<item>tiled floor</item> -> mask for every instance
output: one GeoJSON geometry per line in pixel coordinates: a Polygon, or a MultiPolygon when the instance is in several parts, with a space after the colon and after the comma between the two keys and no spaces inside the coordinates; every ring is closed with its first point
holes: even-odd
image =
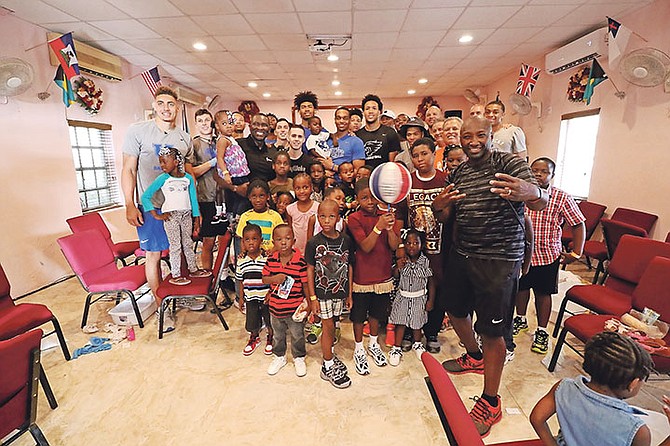
{"type": "MultiPolygon", "coordinates": [[[[335,351],[350,368],[353,384],[349,389],[338,390],[319,378],[320,352],[318,346],[308,346],[307,377],[296,377],[291,363],[272,378],[266,372],[270,359],[259,350],[247,358],[241,352],[247,338],[242,313],[232,308],[223,313],[231,327],[226,333],[210,312],[179,311],[177,329],[159,341],[153,315],[143,329],[135,328],[137,339],[133,342],[124,341],[109,350],[65,362],[58,348],[43,352],[43,363],[60,405],[56,410],[50,410],[40,390],[39,398],[38,423],[52,445],[247,445],[270,444],[413,445],[446,445],[447,441],[424,383],[425,370],[412,353],[406,354],[399,367],[376,368],[371,362],[371,375],[364,377],[355,374],[351,359],[353,343],[350,323],[343,323],[343,338],[335,351]]],[[[580,374],[580,358],[569,350],[554,374],[549,373],[538,355],[530,352],[530,335],[519,336],[516,359],[504,369],[501,393],[504,409],[519,409],[519,414],[507,413],[486,439],[487,443],[535,437],[527,418],[535,403],[559,378],[580,374]]],[[[79,325],[85,294],[75,278],[43,291],[23,301],[46,303],[61,321],[71,350],[84,345],[88,336],[80,332],[79,325]]],[[[469,408],[474,402],[468,398],[481,393],[483,377],[479,375],[462,375],[452,378],[469,408]]],[[[648,383],[641,394],[631,402],[643,407],[660,410],[658,399],[669,385],[648,383]]],[[[437,358],[441,361],[462,353],[456,334],[449,330],[439,336],[444,348],[437,358]]],[[[90,317],[102,326],[111,320],[106,312],[113,304],[104,302],[93,306],[90,317]]],[[[33,444],[27,435],[17,445],[33,444]]],[[[570,267],[584,276],[585,267],[570,267]]]]}

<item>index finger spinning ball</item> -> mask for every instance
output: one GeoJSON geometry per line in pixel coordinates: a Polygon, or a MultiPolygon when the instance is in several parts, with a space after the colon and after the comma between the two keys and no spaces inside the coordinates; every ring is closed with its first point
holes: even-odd
{"type": "Polygon", "coordinates": [[[392,162],[386,162],[376,167],[371,174],[369,180],[370,189],[374,197],[380,201],[390,205],[398,203],[402,201],[408,196],[411,186],[411,176],[409,170],[404,166],[398,163],[392,162]]]}

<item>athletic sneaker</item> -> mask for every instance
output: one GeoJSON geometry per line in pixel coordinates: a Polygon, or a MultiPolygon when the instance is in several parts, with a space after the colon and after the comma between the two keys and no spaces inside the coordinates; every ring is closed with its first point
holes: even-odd
{"type": "Polygon", "coordinates": [[[515,316],[513,320],[513,336],[515,337],[521,333],[527,331],[529,327],[528,326],[527,321],[526,319],[519,316],[515,316]]]}
{"type": "Polygon", "coordinates": [[[273,351],[273,337],[269,335],[268,335],[266,339],[266,345],[264,349],[264,354],[267,355],[271,355],[273,351]]]}
{"type": "Polygon", "coordinates": [[[544,330],[537,328],[534,334],[534,339],[531,347],[531,351],[541,354],[546,354],[549,349],[549,334],[544,330]]]}
{"type": "Polygon", "coordinates": [[[341,329],[340,327],[336,327],[335,330],[335,334],[334,338],[333,345],[338,345],[336,344],[340,341],[341,335],[341,329]]]}
{"type": "Polygon", "coordinates": [[[378,367],[382,367],[387,365],[387,360],[383,352],[378,344],[368,345],[368,353],[373,359],[375,363],[378,367]]]}
{"type": "Polygon", "coordinates": [[[318,338],[322,331],[321,323],[313,323],[310,330],[309,334],[307,335],[306,340],[309,344],[315,344],[318,342],[318,338]]]}
{"type": "Polygon", "coordinates": [[[514,360],[515,356],[515,352],[512,350],[507,350],[506,348],[506,353],[504,363],[504,365],[506,365],[514,360]]]}
{"type": "Polygon", "coordinates": [[[333,354],[333,358],[334,366],[332,367],[336,367],[343,371],[345,373],[349,372],[348,371],[346,366],[337,356],[333,354]]]}
{"type": "Polygon", "coordinates": [[[286,357],[284,356],[274,356],[274,357],[270,365],[269,365],[267,373],[270,375],[274,375],[278,373],[287,363],[286,357]]]}
{"type": "Polygon", "coordinates": [[[304,357],[297,357],[299,358],[294,358],[294,362],[295,372],[298,377],[302,377],[306,375],[307,371],[304,357]]]}
{"type": "Polygon", "coordinates": [[[421,342],[416,342],[412,345],[412,349],[419,360],[421,360],[421,357],[424,352],[426,352],[426,350],[421,342]]]}
{"type": "Polygon", "coordinates": [[[502,411],[501,400],[499,396],[497,396],[498,404],[496,407],[491,406],[484,398],[476,397],[474,398],[476,402],[473,408],[470,412],[470,416],[474,423],[477,430],[482,437],[487,436],[492,426],[492,425],[500,421],[502,417],[502,411]]]}
{"type": "Polygon", "coordinates": [[[483,374],[484,372],[484,363],[483,359],[479,360],[474,359],[466,352],[458,358],[445,361],[442,364],[443,368],[448,372],[454,374],[472,373],[483,374]]]}
{"type": "Polygon", "coordinates": [[[204,302],[197,300],[193,298],[181,298],[177,300],[177,308],[185,308],[191,311],[196,311],[196,312],[204,310],[206,306],[204,302]]]}
{"type": "Polygon", "coordinates": [[[426,342],[426,346],[425,350],[426,350],[430,353],[435,354],[439,353],[441,349],[441,345],[436,336],[431,336],[427,338],[426,342]]]}
{"type": "Polygon", "coordinates": [[[333,386],[340,389],[349,387],[351,384],[351,380],[348,376],[346,372],[338,368],[334,364],[330,369],[326,369],[325,362],[321,368],[320,376],[323,379],[330,382],[333,386]]]}
{"type": "Polygon", "coordinates": [[[391,347],[394,345],[395,339],[395,325],[393,324],[387,324],[386,329],[385,344],[387,347],[391,347]]]}
{"type": "Polygon", "coordinates": [[[390,351],[389,353],[389,357],[388,361],[390,365],[395,367],[398,366],[402,358],[402,351],[400,347],[394,346],[393,346],[390,351]]]}
{"type": "Polygon", "coordinates": [[[370,327],[368,322],[366,321],[364,324],[363,331],[363,335],[367,337],[370,336],[370,327]]]}
{"type": "Polygon", "coordinates": [[[355,367],[356,372],[361,375],[367,375],[370,373],[368,364],[367,357],[364,350],[358,350],[360,351],[355,351],[353,356],[355,367]]]}
{"type": "Polygon", "coordinates": [[[248,342],[244,348],[243,353],[245,356],[249,356],[254,353],[255,349],[256,350],[260,343],[260,338],[257,336],[251,335],[248,342]]]}

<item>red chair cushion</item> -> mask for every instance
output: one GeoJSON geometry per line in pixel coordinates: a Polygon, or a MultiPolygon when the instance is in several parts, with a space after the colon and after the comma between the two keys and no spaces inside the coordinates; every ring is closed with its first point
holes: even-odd
{"type": "Polygon", "coordinates": [[[170,273],[161,283],[157,291],[157,297],[161,300],[169,296],[205,296],[209,294],[210,287],[214,276],[204,277],[189,277],[191,283],[187,285],[173,285],[168,281],[173,277],[170,273]]]}
{"type": "Polygon", "coordinates": [[[604,242],[598,241],[589,240],[585,242],[584,249],[584,254],[590,258],[600,260],[604,260],[608,259],[608,255],[607,248],[604,242]]]}
{"type": "Polygon", "coordinates": [[[620,316],[629,311],[632,307],[632,296],[620,292],[604,286],[596,285],[575,285],[566,292],[566,298],[597,313],[620,316]]]}
{"type": "Polygon", "coordinates": [[[139,241],[126,241],[124,242],[114,243],[112,249],[115,257],[120,258],[124,258],[134,254],[135,250],[139,248],[139,241]]]}
{"type": "Polygon", "coordinates": [[[118,269],[115,264],[110,264],[100,268],[85,273],[79,277],[89,292],[101,292],[119,290],[135,290],[146,282],[145,269],[145,265],[132,266],[128,266],[118,269]]]}
{"type": "Polygon", "coordinates": [[[53,314],[45,305],[37,304],[26,304],[17,305],[0,311],[0,340],[9,339],[17,335],[38,327],[48,322],[53,318],[53,314]]]}

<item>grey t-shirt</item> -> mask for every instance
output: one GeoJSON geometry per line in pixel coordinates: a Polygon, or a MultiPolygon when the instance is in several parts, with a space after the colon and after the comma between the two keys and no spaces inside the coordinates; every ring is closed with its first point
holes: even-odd
{"type": "Polygon", "coordinates": [[[493,134],[492,143],[492,149],[501,152],[517,154],[517,153],[526,151],[526,140],[524,132],[521,128],[513,125],[507,128],[501,128],[493,134]]]}
{"type": "MultiPolygon", "coordinates": [[[[164,133],[153,120],[132,124],[128,130],[123,144],[122,153],[138,158],[137,174],[136,197],[140,197],[151,184],[162,172],[159,164],[158,153],[163,146],[177,148],[183,155],[186,163],[193,164],[194,159],[193,146],[189,134],[176,127],[164,133]]],[[[158,209],[163,205],[164,197],[160,191],[152,199],[153,206],[158,209]]]]}
{"type": "Polygon", "coordinates": [[[493,151],[488,162],[476,167],[467,162],[458,166],[449,176],[449,182],[454,183],[459,192],[466,194],[465,198],[455,203],[456,229],[455,247],[460,254],[473,257],[512,261],[522,260],[524,252],[524,203],[507,200],[489,191],[491,187],[489,181],[495,179],[495,173],[505,173],[537,185],[527,163],[516,155],[493,151]]]}
{"type": "MultiPolygon", "coordinates": [[[[217,185],[213,175],[216,170],[215,166],[197,178],[197,198],[199,202],[214,202],[215,200],[217,185]]],[[[195,160],[194,167],[210,161],[216,157],[216,143],[212,141],[211,142],[201,138],[200,136],[193,137],[193,147],[195,160]]]]}

